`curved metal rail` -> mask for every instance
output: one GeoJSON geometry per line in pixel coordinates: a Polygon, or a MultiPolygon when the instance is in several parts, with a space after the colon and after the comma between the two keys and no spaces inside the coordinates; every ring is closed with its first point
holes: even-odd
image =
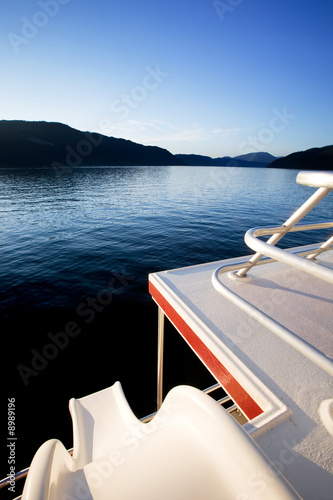
{"type": "MultiPolygon", "coordinates": [[[[333,376],[333,361],[329,358],[321,351],[317,349],[312,345],[288,329],[259,309],[232,291],[220,281],[220,275],[227,272],[235,271],[244,266],[244,263],[233,266],[227,265],[221,266],[215,270],[212,276],[212,283],[215,289],[226,298],[261,324],[267,328],[284,341],[290,345],[325,371],[333,376]]],[[[258,264],[264,264],[274,261],[271,259],[264,259],[258,264]]],[[[304,256],[308,252],[299,252],[304,256]]],[[[309,253],[314,253],[312,249],[309,253]]],[[[301,257],[297,257],[303,260],[301,257]]]]}
{"type": "MultiPolygon", "coordinates": [[[[305,259],[289,252],[271,245],[267,242],[257,239],[258,236],[285,233],[285,226],[280,227],[264,228],[255,228],[248,231],[245,236],[245,242],[251,249],[276,261],[278,261],[297,269],[329,282],[333,284],[333,270],[325,266],[311,260],[321,253],[329,249],[333,244],[333,236],[320,246],[305,259]]],[[[294,232],[318,229],[324,229],[333,227],[333,222],[327,222],[325,223],[317,223],[295,226],[287,232],[294,232]]]]}
{"type": "MultiPolygon", "coordinates": [[[[241,281],[252,267],[256,265],[274,261],[278,261],[333,284],[333,270],[323,265],[313,261],[319,254],[329,249],[333,244],[333,236],[324,243],[308,252],[303,252],[299,250],[284,250],[274,246],[285,234],[292,232],[328,228],[333,227],[333,222],[295,225],[320,202],[332,189],[333,173],[328,173],[323,178],[326,182],[325,187],[320,187],[282,226],[266,228],[255,228],[248,231],[245,236],[245,243],[256,252],[246,264],[240,264],[236,266],[224,265],[215,270],[212,276],[212,284],[217,291],[279,337],[327,372],[333,376],[333,361],[322,352],[235,293],[220,281],[220,275],[228,271],[238,271],[233,275],[241,281]],[[258,236],[266,236],[272,235],[267,242],[257,239],[258,236]],[[304,259],[299,255],[308,256],[304,259]]],[[[298,182],[311,185],[310,180],[315,177],[316,183],[312,185],[318,186],[318,176],[307,174],[303,183],[301,172],[297,177],[298,182]]]]}
{"type": "MultiPolygon", "coordinates": [[[[272,246],[282,239],[284,235],[291,231],[294,226],[308,213],[324,198],[325,198],[332,189],[327,187],[321,187],[316,190],[310,198],[297,210],[294,213],[283,225],[279,231],[273,234],[267,242],[267,244],[272,246]]],[[[248,271],[255,265],[256,265],[265,254],[258,252],[250,258],[246,266],[236,274],[240,277],[245,276],[248,271]]]]}

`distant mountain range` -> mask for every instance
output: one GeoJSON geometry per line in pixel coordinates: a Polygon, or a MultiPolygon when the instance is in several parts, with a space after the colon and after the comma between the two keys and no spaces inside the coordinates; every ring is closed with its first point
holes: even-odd
{"type": "Polygon", "coordinates": [[[313,148],[306,151],[295,153],[282,158],[278,158],[266,152],[255,152],[234,157],[226,156],[218,158],[192,154],[180,154],[174,155],[165,149],[154,146],[145,146],[128,140],[105,136],[101,134],[80,131],[63,124],[50,122],[7,121],[3,120],[0,124],[0,167],[50,167],[58,170],[82,166],[123,166],[148,165],[165,166],[169,165],[190,166],[222,166],[259,167],[322,170],[333,170],[333,146],[328,146],[321,148],[313,148]]]}
{"type": "Polygon", "coordinates": [[[278,158],[268,153],[264,152],[254,152],[252,153],[246,154],[234,157],[227,156],[216,158],[212,158],[208,156],[197,155],[191,154],[177,154],[176,156],[182,160],[185,164],[193,166],[226,166],[249,167],[265,167],[272,162],[278,158]]]}

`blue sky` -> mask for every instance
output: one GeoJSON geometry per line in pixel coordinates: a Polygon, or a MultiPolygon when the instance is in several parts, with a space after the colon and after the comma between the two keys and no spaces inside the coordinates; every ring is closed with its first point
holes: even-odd
{"type": "Polygon", "coordinates": [[[333,144],[333,1],[328,0],[170,0],[162,2],[150,0],[11,0],[0,5],[0,52],[2,72],[0,87],[0,119],[15,119],[57,121],[82,130],[95,131],[112,136],[163,147],[174,153],[195,153],[215,157],[227,155],[234,156],[253,151],[267,151],[275,155],[285,155],[291,152],[333,144]]]}

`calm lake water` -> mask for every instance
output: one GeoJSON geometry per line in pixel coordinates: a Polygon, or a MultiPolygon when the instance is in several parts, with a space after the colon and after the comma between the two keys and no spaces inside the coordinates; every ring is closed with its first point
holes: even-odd
{"type": "MultiPolygon", "coordinates": [[[[48,169],[0,169],[0,296],[1,332],[5,345],[2,382],[6,393],[5,398],[17,398],[18,468],[26,466],[39,445],[47,439],[57,437],[71,448],[71,421],[67,407],[70,397],[81,397],[120,380],[130,404],[139,417],[155,410],[157,309],[148,293],[148,273],[251,253],[243,242],[244,232],[253,226],[282,224],[315,189],[296,185],[297,170],[208,167],[94,167],[74,169],[60,174],[48,169]]],[[[201,387],[210,381],[178,335],[170,332],[166,348],[166,388],[176,383],[197,383],[201,387]]],[[[332,199],[327,198],[306,220],[325,220],[333,207],[332,199]]],[[[297,245],[299,235],[292,235],[287,244],[297,245]]],[[[318,241],[310,232],[305,242],[318,241]]]]}

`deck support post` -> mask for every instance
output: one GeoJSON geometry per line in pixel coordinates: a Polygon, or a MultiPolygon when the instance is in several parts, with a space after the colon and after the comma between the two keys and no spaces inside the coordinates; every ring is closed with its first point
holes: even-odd
{"type": "Polygon", "coordinates": [[[164,313],[163,311],[159,306],[158,311],[158,348],[157,371],[157,411],[161,407],[163,399],[163,369],[164,347],[164,313]]]}

